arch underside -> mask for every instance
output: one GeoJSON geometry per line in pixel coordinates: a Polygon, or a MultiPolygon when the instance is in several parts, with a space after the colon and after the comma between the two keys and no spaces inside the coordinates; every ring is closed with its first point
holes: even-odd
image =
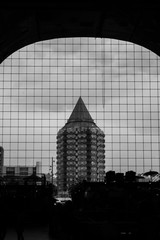
{"type": "Polygon", "coordinates": [[[115,6],[111,4],[107,7],[104,5],[100,5],[95,3],[91,5],[76,4],[70,3],[59,5],[55,3],[53,4],[46,4],[44,3],[38,7],[35,5],[17,5],[1,8],[0,13],[1,18],[0,25],[1,32],[0,37],[0,62],[1,62],[15,51],[25,46],[35,42],[57,38],[76,37],[112,38],[131,42],[142,46],[154,52],[158,55],[160,55],[160,15],[159,17],[160,8],[158,5],[142,6],[143,5],[136,6],[132,4],[125,9],[123,5],[115,6]]]}

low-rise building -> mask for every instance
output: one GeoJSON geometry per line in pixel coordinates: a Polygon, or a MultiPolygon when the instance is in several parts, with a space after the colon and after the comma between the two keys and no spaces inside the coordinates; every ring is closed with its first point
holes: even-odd
{"type": "Polygon", "coordinates": [[[36,166],[28,166],[24,165],[20,166],[11,166],[13,165],[7,166],[3,166],[2,169],[2,176],[19,176],[26,177],[31,175],[34,174],[38,176],[41,176],[42,174],[42,169],[41,164],[42,163],[38,162],[37,161],[36,166]]]}

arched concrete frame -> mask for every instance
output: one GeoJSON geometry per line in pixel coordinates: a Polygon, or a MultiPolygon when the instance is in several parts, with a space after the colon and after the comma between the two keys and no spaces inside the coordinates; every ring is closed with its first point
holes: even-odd
{"type": "Polygon", "coordinates": [[[73,3],[65,1],[45,1],[37,4],[31,1],[33,3],[28,3],[22,0],[22,3],[14,1],[10,3],[6,0],[6,3],[3,3],[0,9],[0,63],[12,53],[25,46],[36,42],[55,38],[76,37],[110,38],[123,40],[137,44],[147,48],[160,56],[160,4],[148,3],[137,3],[129,3],[128,5],[112,3],[95,1],[89,2],[73,3]]]}

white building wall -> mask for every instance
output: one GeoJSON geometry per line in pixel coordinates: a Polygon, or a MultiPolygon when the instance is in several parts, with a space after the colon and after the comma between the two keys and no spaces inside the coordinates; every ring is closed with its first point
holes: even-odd
{"type": "Polygon", "coordinates": [[[36,162],[36,175],[41,177],[42,173],[42,163],[40,162],[36,162]]]}
{"type": "Polygon", "coordinates": [[[15,175],[18,176],[20,175],[20,168],[21,167],[17,166],[15,168],[15,175]]]}
{"type": "Polygon", "coordinates": [[[33,173],[33,167],[28,167],[28,175],[32,175],[33,173]]]}

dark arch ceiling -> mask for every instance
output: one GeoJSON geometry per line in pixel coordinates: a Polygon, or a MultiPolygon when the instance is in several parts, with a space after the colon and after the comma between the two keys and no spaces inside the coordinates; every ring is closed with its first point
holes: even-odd
{"type": "Polygon", "coordinates": [[[37,3],[28,3],[24,1],[17,3],[15,1],[9,2],[5,1],[1,6],[0,11],[0,62],[15,51],[27,45],[35,42],[54,38],[69,37],[90,37],[111,38],[123,40],[135,43],[146,47],[160,56],[160,4],[148,3],[138,3],[130,3],[126,5],[106,2],[95,1],[89,2],[81,1],[81,3],[67,1],[63,2],[59,0],[51,1],[45,1],[37,3]]]}

